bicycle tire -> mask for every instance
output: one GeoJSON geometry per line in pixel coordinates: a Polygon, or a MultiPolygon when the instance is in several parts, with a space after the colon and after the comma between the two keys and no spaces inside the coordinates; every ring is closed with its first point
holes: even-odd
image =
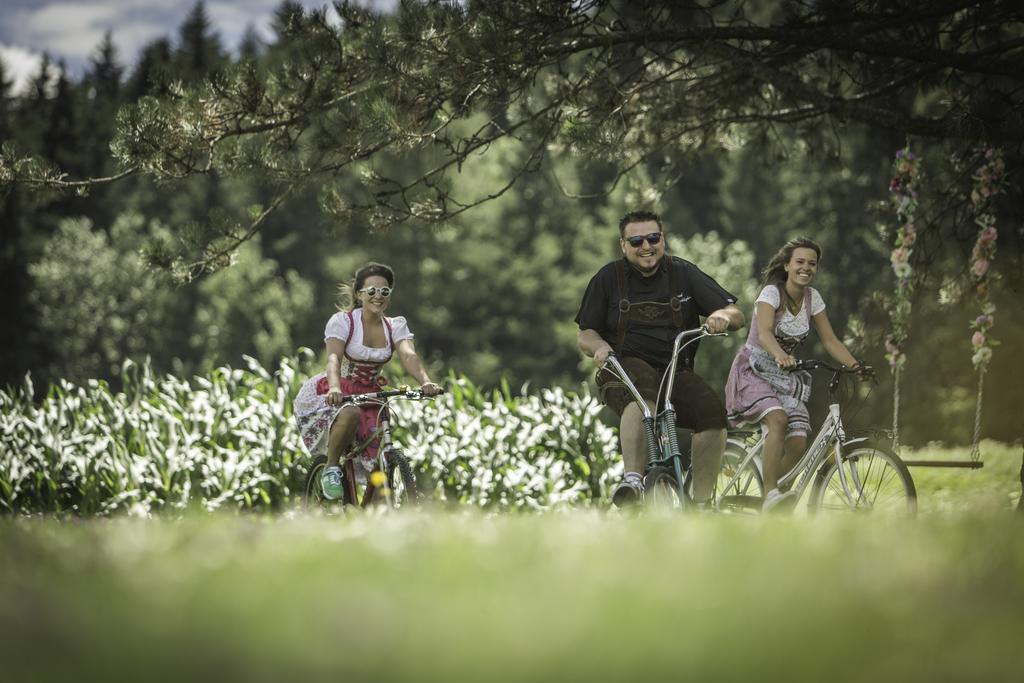
{"type": "Polygon", "coordinates": [[[678,483],[673,470],[665,466],[655,466],[644,475],[644,502],[646,506],[661,509],[680,509],[684,506],[679,496],[678,483]]]}
{"type": "Polygon", "coordinates": [[[743,462],[747,455],[747,451],[736,444],[728,443],[724,452],[716,486],[716,506],[719,511],[730,514],[760,514],[763,503],[764,492],[762,476],[753,458],[747,462],[740,474],[727,490],[725,488],[737,473],[737,469],[743,462]]]}
{"type": "MultiPolygon", "coordinates": [[[[321,475],[327,464],[327,455],[320,455],[313,460],[309,468],[305,481],[303,498],[304,506],[308,509],[324,508],[338,503],[340,501],[324,498],[321,482],[321,475]]],[[[342,473],[343,489],[343,496],[340,502],[346,505],[354,505],[350,499],[348,487],[344,485],[345,476],[344,469],[342,473]]]]}
{"type": "Polygon", "coordinates": [[[410,505],[416,505],[422,501],[422,495],[420,491],[409,459],[398,449],[392,449],[387,456],[387,461],[389,470],[388,477],[388,484],[392,495],[391,503],[394,508],[410,505]]]}
{"type": "Polygon", "coordinates": [[[848,482],[852,479],[851,475],[855,472],[862,483],[860,492],[855,501],[850,501],[844,491],[838,474],[839,470],[834,458],[822,465],[813,483],[807,507],[812,513],[825,512],[858,512],[877,511],[893,515],[915,516],[917,509],[917,499],[916,488],[908,468],[902,460],[884,444],[865,442],[844,450],[843,461],[848,482]]]}

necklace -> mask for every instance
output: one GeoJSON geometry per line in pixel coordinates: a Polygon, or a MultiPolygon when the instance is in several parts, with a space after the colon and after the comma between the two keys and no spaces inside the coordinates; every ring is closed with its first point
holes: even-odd
{"type": "Polygon", "coordinates": [[[785,293],[787,301],[786,304],[787,308],[792,315],[796,315],[800,310],[801,306],[799,302],[792,297],[789,293],[787,288],[784,287],[782,288],[785,293]]]}

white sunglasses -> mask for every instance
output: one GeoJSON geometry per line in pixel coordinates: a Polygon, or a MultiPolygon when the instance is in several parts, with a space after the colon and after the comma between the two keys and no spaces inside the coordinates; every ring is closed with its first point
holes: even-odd
{"type": "Polygon", "coordinates": [[[371,297],[375,296],[379,292],[382,297],[389,298],[394,288],[387,286],[377,287],[371,286],[358,290],[361,292],[366,294],[371,297]]]}

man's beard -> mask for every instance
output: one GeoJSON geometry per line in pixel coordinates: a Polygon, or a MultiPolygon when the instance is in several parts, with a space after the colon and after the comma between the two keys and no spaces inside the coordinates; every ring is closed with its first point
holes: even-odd
{"type": "Polygon", "coordinates": [[[661,264],[661,259],[657,259],[651,267],[647,268],[642,266],[637,263],[633,263],[633,266],[644,275],[651,275],[657,271],[661,264]]]}

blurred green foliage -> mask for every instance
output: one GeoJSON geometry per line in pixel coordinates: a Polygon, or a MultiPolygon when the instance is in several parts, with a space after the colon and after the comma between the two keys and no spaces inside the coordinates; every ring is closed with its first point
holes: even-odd
{"type": "MultiPolygon", "coordinates": [[[[54,166],[76,177],[113,175],[132,159],[168,173],[135,176],[76,195],[8,183],[0,197],[0,317],[0,384],[19,385],[29,370],[41,389],[52,382],[102,379],[120,389],[122,360],[150,358],[155,371],[188,376],[249,355],[271,368],[301,345],[320,349],[323,327],[337,300],[336,286],[368,259],[391,263],[399,277],[390,312],[408,317],[420,352],[437,376],[451,370],[482,386],[577,387],[593,370],[576,349],[573,317],[589,277],[618,254],[616,221],[627,210],[644,207],[662,212],[672,252],[695,262],[735,293],[749,317],[758,272],[786,238],[805,233],[825,247],[818,281],[833,324],[856,355],[884,368],[881,340],[888,328],[880,296],[893,287],[887,246],[895,220],[886,204],[891,155],[908,141],[903,128],[847,119],[777,125],[769,118],[748,129],[715,120],[705,129],[684,130],[706,106],[728,118],[729,107],[746,107],[741,74],[726,74],[719,89],[669,87],[623,104],[611,84],[639,73],[629,47],[610,51],[612,66],[567,57],[563,67],[589,80],[583,92],[566,95],[567,78],[545,71],[534,80],[521,67],[537,57],[523,50],[532,34],[501,31],[509,16],[547,31],[565,19],[564,3],[494,5],[495,18],[442,48],[501,52],[501,59],[465,60],[434,70],[438,20],[457,34],[460,8],[408,4],[394,21],[366,16],[344,34],[346,52],[320,18],[283,1],[266,46],[250,40],[240,58],[228,54],[202,4],[195,5],[173,39],[156,39],[127,67],[118,60],[116,36],[104,38],[88,71],[78,79],[46,61],[25,93],[14,93],[0,62],[0,125],[3,174],[26,172],[7,163],[32,153],[32,168],[54,166]],[[436,187],[466,203],[487,198],[519,168],[527,171],[498,196],[441,224],[429,220],[437,206],[413,192],[421,214],[393,226],[390,210],[355,212],[352,204],[409,182],[447,161],[448,146],[566,96],[567,116],[539,162],[528,142],[548,133],[542,120],[465,155],[436,187]],[[205,147],[236,105],[262,121],[286,110],[309,111],[363,85],[368,93],[311,121],[307,138],[271,131],[266,138],[226,138],[209,172],[205,147]],[[434,123],[411,93],[379,94],[368,70],[382,63],[413,85],[488,101],[478,109],[441,104],[450,120],[434,139],[423,131],[434,123]],[[259,226],[259,237],[235,249],[251,220],[321,161],[337,169],[293,190],[259,226]],[[204,259],[228,269],[182,284],[204,259]],[[175,159],[144,145],[146,130],[175,149],[175,159]],[[397,147],[362,157],[386,133],[397,147]],[[486,88],[459,90],[459,78],[483,78],[486,88]],[[599,118],[622,103],[622,116],[599,118]]],[[[923,162],[922,212],[936,227],[917,247],[928,273],[915,303],[904,389],[902,441],[964,443],[971,437],[976,379],[970,364],[969,304],[938,304],[936,291],[962,277],[973,234],[955,207],[969,187],[969,175],[941,136],[911,140],[923,162]]],[[[1021,436],[1016,408],[1024,399],[1024,370],[1011,351],[1024,345],[1024,320],[1015,315],[1022,281],[1020,191],[1014,187],[999,208],[1000,251],[994,264],[998,348],[987,381],[982,434],[1011,442],[1021,436]]],[[[941,95],[956,82],[920,81],[919,91],[893,95],[885,104],[924,116],[959,107],[1013,126],[973,86],[963,98],[941,95]]],[[[623,14],[616,30],[638,30],[652,21],[689,26],[697,10],[650,3],[628,7],[603,6],[623,14]]],[[[713,386],[721,387],[743,333],[704,344],[696,364],[713,386]]],[[[892,414],[885,372],[864,419],[882,425],[892,414]]],[[[826,45],[793,66],[819,82],[837,67],[814,59],[829,52],[826,45]]],[[[783,21],[782,5],[747,8],[750,21],[783,21]]],[[[781,106],[780,93],[766,86],[757,106],[781,106]]],[[[1005,8],[970,9],[986,21],[1005,8]]],[[[847,74],[828,87],[850,88],[847,74]]],[[[658,64],[642,78],[662,79],[658,64]]],[[[977,77],[966,67],[956,78],[977,77]]],[[[993,93],[1006,84],[991,78],[993,93]]]]}

